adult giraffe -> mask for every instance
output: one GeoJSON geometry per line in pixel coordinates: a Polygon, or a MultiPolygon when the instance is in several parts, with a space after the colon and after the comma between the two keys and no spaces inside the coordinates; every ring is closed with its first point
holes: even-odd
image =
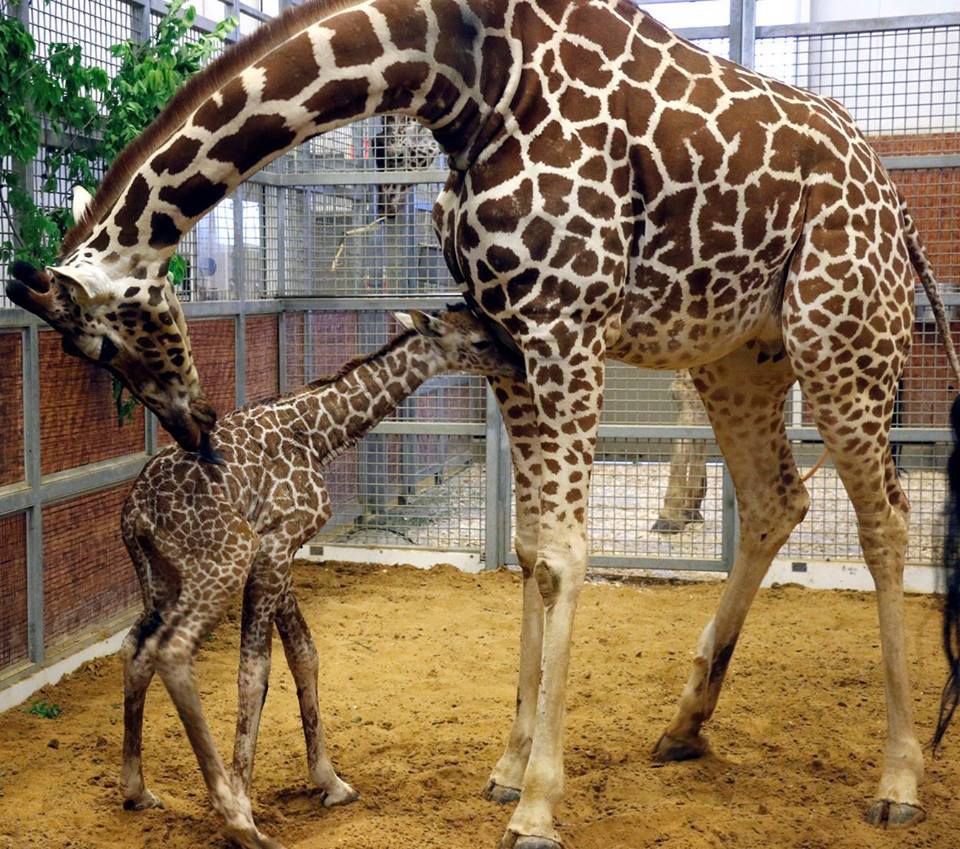
{"type": "MultiPolygon", "coordinates": [[[[45,314],[31,269],[14,295],[69,334],[87,355],[104,358],[102,337],[123,343],[119,306],[162,284],[164,264],[183,234],[220,199],[282,152],[320,132],[378,113],[403,112],[428,125],[448,154],[452,172],[435,210],[447,263],[473,305],[503,328],[525,355],[529,382],[492,381],[510,431],[517,476],[517,551],[525,578],[518,711],[506,752],[494,770],[487,794],[501,800],[519,797],[502,846],[547,849],[559,844],[552,811],[561,794],[564,697],[574,614],[586,566],[586,503],[602,397],[604,357],[656,368],[691,368],[737,488],[741,525],[738,553],[717,614],[703,634],[689,684],[656,753],[663,759],[695,756],[705,750],[699,728],[712,712],[746,612],[772,557],[807,510],[808,500],[784,434],[783,399],[796,378],[856,509],[865,558],[877,585],[888,709],[888,733],[880,784],[868,818],[879,825],[907,825],[923,816],[916,791],[923,760],[913,729],[903,634],[902,572],[909,507],[891,461],[887,434],[895,389],[910,343],[915,267],[946,335],[944,309],[912,219],[874,152],[840,105],[705,54],[623,0],[365,0],[356,4],[313,0],[268,24],[189,83],[170,107],[120,159],[64,244],[64,260],[51,277],[71,302],[81,288],[97,310],[45,314]]],[[[130,371],[125,378],[143,395],[168,373],[130,371]]],[[[121,355],[148,365],[147,352],[130,343],[121,355]]]]}

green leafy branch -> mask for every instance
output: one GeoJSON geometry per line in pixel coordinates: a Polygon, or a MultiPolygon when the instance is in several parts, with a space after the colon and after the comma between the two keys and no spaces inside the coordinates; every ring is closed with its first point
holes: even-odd
{"type": "MultiPolygon", "coordinates": [[[[191,40],[197,11],[184,0],[173,0],[148,41],[124,41],[109,48],[121,65],[112,80],[102,68],[85,64],[78,44],[50,43],[46,57],[39,55],[36,42],[20,21],[10,17],[0,18],[0,140],[0,182],[7,190],[0,194],[1,229],[11,235],[0,242],[0,266],[19,258],[40,266],[54,263],[63,234],[73,224],[69,192],[75,184],[94,190],[97,170],[108,165],[160,112],[176,91],[220,49],[237,24],[235,17],[221,22],[212,32],[191,40]],[[26,182],[30,164],[36,171],[33,187],[26,182]]],[[[114,398],[120,423],[133,418],[136,400],[123,398],[123,387],[115,381],[114,398]]],[[[178,289],[188,277],[188,262],[177,254],[170,263],[169,278],[178,289]]]]}

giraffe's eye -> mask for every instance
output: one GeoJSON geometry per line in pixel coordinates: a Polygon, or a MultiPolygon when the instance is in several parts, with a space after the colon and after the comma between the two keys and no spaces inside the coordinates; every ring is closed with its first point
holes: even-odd
{"type": "Polygon", "coordinates": [[[474,349],[478,351],[484,351],[490,348],[492,344],[489,340],[481,340],[473,343],[474,349]]]}

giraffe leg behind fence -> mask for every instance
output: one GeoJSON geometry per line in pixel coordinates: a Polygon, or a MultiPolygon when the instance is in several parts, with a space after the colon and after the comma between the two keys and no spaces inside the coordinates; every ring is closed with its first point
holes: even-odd
{"type": "Polygon", "coordinates": [[[691,371],[703,398],[721,450],[735,484],[740,520],[740,532],[735,560],[715,615],[701,635],[693,667],[677,709],[653,754],[660,761],[680,760],[699,756],[708,748],[700,733],[701,726],[713,714],[734,648],[752,602],[773,557],[806,512],[810,500],[800,479],[785,432],[784,399],[794,377],[784,357],[771,358],[759,345],[751,343],[718,361],[691,371]]]}
{"type": "Polygon", "coordinates": [[[305,740],[309,773],[312,780],[323,793],[323,804],[328,807],[350,803],[359,798],[359,794],[338,776],[327,753],[322,723],[319,710],[318,687],[319,657],[309,628],[302,614],[289,582],[276,609],[276,622],[288,663],[296,685],[305,740]]]}
{"type": "MultiPolygon", "coordinates": [[[[667,490],[656,520],[650,530],[663,534],[674,534],[682,532],[687,524],[703,521],[702,504],[706,494],[706,447],[703,440],[679,438],[673,441],[667,490]]],[[[683,371],[678,373],[671,386],[673,398],[679,405],[678,425],[685,426],[704,425],[708,423],[702,403],[693,384],[690,372],[683,371]]]]}

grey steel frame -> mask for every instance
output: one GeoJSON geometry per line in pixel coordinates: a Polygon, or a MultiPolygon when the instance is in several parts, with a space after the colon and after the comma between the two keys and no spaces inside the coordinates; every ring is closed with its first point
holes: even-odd
{"type": "MultiPolygon", "coordinates": [[[[24,481],[0,488],[0,516],[24,512],[26,520],[29,664],[0,672],[0,683],[45,664],[42,506],[131,480],[157,448],[157,424],[150,414],[145,419],[144,452],[50,475],[42,475],[40,457],[39,334],[48,330],[40,321],[18,309],[0,309],[0,329],[21,332],[23,369],[24,481]]],[[[436,309],[446,304],[452,294],[423,297],[396,296],[288,298],[285,286],[284,191],[278,191],[278,297],[270,300],[245,300],[248,289],[244,277],[242,204],[234,204],[234,300],[185,304],[187,316],[233,318],[236,329],[236,403],[245,401],[246,338],[245,323],[247,315],[278,314],[278,341],[281,391],[288,391],[286,317],[292,313],[317,310],[436,309]]],[[[485,435],[486,439],[486,523],[484,554],[487,568],[517,561],[511,553],[510,502],[512,479],[508,440],[496,405],[488,392],[485,424],[404,421],[383,423],[374,433],[485,435]]],[[[757,38],[852,33],[905,28],[960,25],[960,13],[910,16],[875,20],[755,27],[755,0],[731,0],[730,26],[681,29],[681,34],[690,39],[729,38],[731,57],[751,65],[757,38]]],[[[726,571],[731,567],[736,544],[737,520],[733,488],[725,472],[723,492],[723,539],[721,560],[646,559],[592,556],[590,565],[661,569],[726,571]]],[[[253,183],[280,188],[383,182],[383,177],[375,172],[354,172],[339,174],[294,175],[263,172],[252,179],[253,183]]],[[[709,438],[713,435],[708,427],[601,425],[600,437],[646,439],[709,438]]],[[[960,155],[889,156],[883,161],[890,170],[960,167],[960,155]]],[[[890,438],[902,443],[949,442],[948,429],[921,428],[894,428],[890,438]]],[[[130,0],[135,20],[134,31],[143,35],[149,14],[167,10],[162,0],[130,0]]],[[[389,179],[393,185],[445,181],[446,171],[391,172],[389,179]]],[[[790,440],[818,442],[819,436],[813,428],[789,428],[790,440]]],[[[270,16],[236,0],[232,9],[263,21],[270,16]]],[[[216,24],[198,16],[196,28],[208,31],[216,24]]],[[[21,19],[28,18],[28,3],[19,4],[21,19]]],[[[648,5],[682,0],[646,0],[648,5]]]]}

